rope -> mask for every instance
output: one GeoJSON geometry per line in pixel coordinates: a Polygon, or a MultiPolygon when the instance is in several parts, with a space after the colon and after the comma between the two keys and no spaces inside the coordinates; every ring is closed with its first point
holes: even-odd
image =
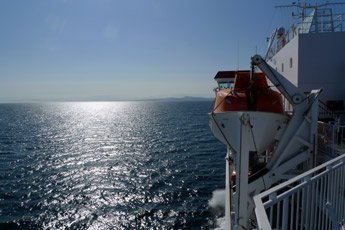
{"type": "Polygon", "coordinates": [[[249,123],[252,137],[254,145],[256,151],[257,153],[257,148],[255,140],[253,131],[253,127],[251,123],[250,124],[250,120],[249,119],[249,123]]]}

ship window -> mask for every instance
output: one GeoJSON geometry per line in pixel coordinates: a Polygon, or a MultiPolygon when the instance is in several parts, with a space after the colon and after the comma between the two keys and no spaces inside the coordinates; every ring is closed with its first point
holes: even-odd
{"type": "Polygon", "coordinates": [[[290,58],[290,68],[292,68],[293,64],[293,60],[294,59],[290,58]]]}
{"type": "Polygon", "coordinates": [[[220,82],[219,84],[219,88],[222,89],[226,89],[232,87],[233,83],[231,82],[220,82]]]}
{"type": "Polygon", "coordinates": [[[281,71],[284,72],[284,63],[282,63],[281,67],[281,71]]]}

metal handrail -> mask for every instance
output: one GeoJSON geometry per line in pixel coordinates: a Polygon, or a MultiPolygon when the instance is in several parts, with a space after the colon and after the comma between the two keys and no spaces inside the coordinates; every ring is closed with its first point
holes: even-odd
{"type": "MultiPolygon", "coordinates": [[[[292,25],[285,33],[285,40],[283,45],[276,43],[274,45],[274,42],[271,43],[266,55],[266,60],[269,60],[287,44],[295,37],[299,34],[312,33],[316,32],[316,31],[312,32],[308,30],[306,30],[311,24],[314,16],[305,16],[305,18],[309,19],[310,17],[310,20],[303,21],[292,25]]],[[[327,16],[332,18],[328,20],[321,20],[321,22],[319,23],[332,25],[331,28],[327,29],[323,28],[322,26],[320,30],[318,30],[317,33],[332,32],[344,32],[345,17],[345,13],[332,13],[334,14],[326,15],[319,15],[316,17],[321,18],[327,16]]],[[[277,34],[276,31],[273,40],[277,41],[277,34]]]]}
{"type": "Polygon", "coordinates": [[[336,229],[345,224],[344,215],[345,217],[345,155],[342,155],[278,185],[255,196],[254,195],[255,211],[257,221],[258,229],[270,229],[274,228],[279,229],[328,229],[332,227],[336,229]]]}

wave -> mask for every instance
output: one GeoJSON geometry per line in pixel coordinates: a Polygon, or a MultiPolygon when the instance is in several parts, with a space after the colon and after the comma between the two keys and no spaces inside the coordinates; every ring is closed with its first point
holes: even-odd
{"type": "Polygon", "coordinates": [[[225,216],[222,217],[218,218],[217,219],[216,225],[218,226],[213,230],[226,230],[226,223],[225,216]]]}
{"type": "Polygon", "coordinates": [[[225,196],[226,192],[225,189],[220,189],[222,190],[216,190],[212,192],[212,197],[209,201],[208,204],[211,209],[212,213],[213,212],[217,219],[216,222],[216,226],[215,230],[221,230],[225,229],[226,225],[225,216],[225,196]]]}
{"type": "Polygon", "coordinates": [[[208,203],[210,207],[216,209],[220,208],[224,210],[225,206],[225,189],[221,189],[223,190],[217,190],[213,191],[211,200],[208,203]]]}

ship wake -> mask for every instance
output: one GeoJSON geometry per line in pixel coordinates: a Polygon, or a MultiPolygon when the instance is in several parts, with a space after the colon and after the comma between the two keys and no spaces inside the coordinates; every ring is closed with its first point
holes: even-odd
{"type": "Polygon", "coordinates": [[[211,210],[215,216],[216,218],[216,224],[215,228],[216,230],[220,230],[225,229],[225,197],[226,193],[224,189],[220,190],[217,190],[213,191],[212,196],[213,197],[209,200],[208,204],[211,210]]]}

